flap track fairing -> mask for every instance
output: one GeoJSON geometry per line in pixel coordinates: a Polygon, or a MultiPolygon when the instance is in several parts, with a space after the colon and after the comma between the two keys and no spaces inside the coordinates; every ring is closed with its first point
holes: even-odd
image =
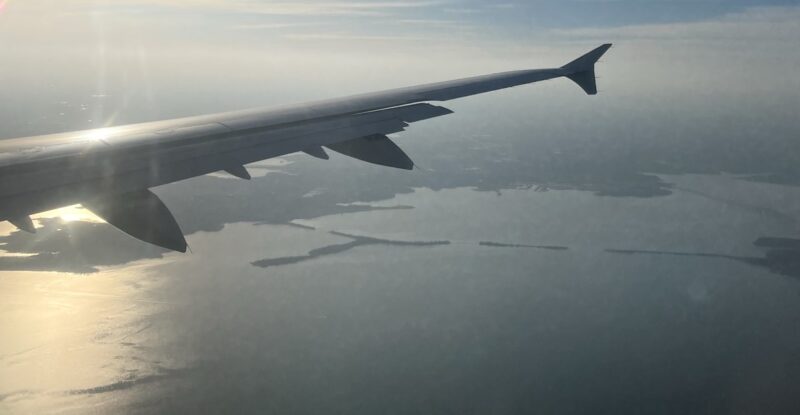
{"type": "Polygon", "coordinates": [[[180,252],[186,252],[187,244],[182,231],[172,214],[159,197],[149,190],[144,190],[98,198],[84,202],[83,206],[113,226],[135,238],[164,248],[180,252]]]}
{"type": "Polygon", "coordinates": [[[414,168],[414,163],[405,152],[386,136],[378,134],[326,145],[330,149],[337,152],[369,163],[402,169],[411,170],[414,168]]]}
{"type": "Polygon", "coordinates": [[[316,146],[318,147],[311,147],[304,150],[302,151],[305,153],[309,155],[319,159],[328,160],[329,156],[322,147],[316,146]]]}
{"type": "Polygon", "coordinates": [[[245,180],[251,180],[251,176],[245,167],[241,165],[236,165],[225,169],[226,172],[238,178],[245,180]]]}

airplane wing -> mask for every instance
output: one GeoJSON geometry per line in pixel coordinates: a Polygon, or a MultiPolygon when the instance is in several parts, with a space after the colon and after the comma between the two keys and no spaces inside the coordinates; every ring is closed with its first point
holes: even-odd
{"type": "Polygon", "coordinates": [[[149,188],[223,170],[242,179],[250,179],[245,164],[300,151],[321,159],[329,157],[324,148],[368,162],[403,169],[413,169],[414,163],[387,135],[403,131],[412,123],[453,113],[448,109],[430,103],[449,100],[564,76],[574,81],[589,95],[597,94],[593,65],[612,45],[606,44],[559,68],[515,71],[455,80],[277,108],[263,108],[51,135],[0,141],[0,221],[7,220],[22,230],[35,232],[31,214],[79,203],[120,230],[143,241],[185,253],[187,245],[179,225],[168,209],[149,188]]]}

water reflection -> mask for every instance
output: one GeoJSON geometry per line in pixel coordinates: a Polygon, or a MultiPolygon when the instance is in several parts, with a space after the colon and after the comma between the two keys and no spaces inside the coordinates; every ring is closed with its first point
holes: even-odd
{"type": "Polygon", "coordinates": [[[138,386],[190,376],[192,371],[191,369],[180,369],[158,368],[155,373],[144,375],[138,375],[135,373],[127,373],[122,379],[109,384],[81,389],[74,389],[64,392],[69,395],[93,395],[117,392],[132,388],[138,386]]]}
{"type": "Polygon", "coordinates": [[[21,231],[14,231],[4,236],[0,236],[0,247],[8,254],[0,256],[0,271],[55,271],[84,274],[99,272],[98,267],[120,265],[143,259],[162,258],[169,251],[148,244],[144,244],[122,233],[105,223],[87,222],[80,220],[66,220],[60,217],[40,218],[36,235],[21,231]]]}

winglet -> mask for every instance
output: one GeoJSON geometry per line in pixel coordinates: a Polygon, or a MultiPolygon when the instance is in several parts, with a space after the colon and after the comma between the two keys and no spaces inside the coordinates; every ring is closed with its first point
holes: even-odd
{"type": "Polygon", "coordinates": [[[576,83],[589,95],[597,95],[597,90],[595,72],[594,68],[595,64],[607,51],[613,45],[609,44],[604,44],[573,61],[561,67],[565,71],[564,75],[576,83]]]}

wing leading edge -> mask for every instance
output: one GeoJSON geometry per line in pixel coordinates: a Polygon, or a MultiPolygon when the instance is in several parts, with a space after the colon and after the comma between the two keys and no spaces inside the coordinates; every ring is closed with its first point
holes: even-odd
{"type": "Polygon", "coordinates": [[[263,108],[53,135],[0,141],[0,220],[8,220],[22,230],[35,231],[28,215],[80,202],[116,227],[134,237],[172,250],[185,251],[185,241],[178,225],[165,205],[147,189],[160,185],[218,171],[224,171],[244,179],[250,178],[244,164],[300,151],[321,159],[328,159],[323,147],[367,162],[404,169],[413,169],[413,162],[387,135],[403,131],[411,123],[450,114],[450,110],[426,102],[445,101],[560,77],[567,77],[579,85],[589,96],[597,93],[594,68],[596,62],[612,45],[606,44],[559,68],[528,70],[500,73],[276,108],[263,108]],[[126,205],[143,207],[148,209],[130,209],[126,205]]]}

